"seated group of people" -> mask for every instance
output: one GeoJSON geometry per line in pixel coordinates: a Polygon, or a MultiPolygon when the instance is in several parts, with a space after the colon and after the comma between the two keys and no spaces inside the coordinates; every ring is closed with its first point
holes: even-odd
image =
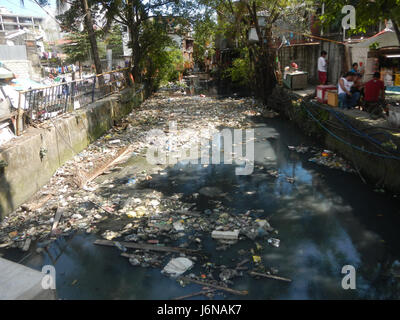
{"type": "Polygon", "coordinates": [[[365,83],[362,82],[362,76],[358,71],[358,64],[355,63],[352,70],[348,72],[339,80],[338,87],[338,91],[339,107],[342,109],[351,109],[357,106],[362,106],[364,110],[372,114],[381,115],[383,110],[385,87],[383,81],[380,80],[380,72],[375,72],[372,79],[365,83]]]}

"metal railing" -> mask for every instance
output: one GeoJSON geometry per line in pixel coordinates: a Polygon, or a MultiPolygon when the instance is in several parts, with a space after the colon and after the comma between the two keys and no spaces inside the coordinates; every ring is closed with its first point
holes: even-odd
{"type": "Polygon", "coordinates": [[[29,118],[29,122],[39,122],[76,109],[82,108],[93,102],[109,95],[120,91],[128,86],[130,82],[130,72],[129,68],[124,68],[92,76],[87,78],[75,80],[68,82],[63,82],[45,87],[27,90],[19,92],[18,112],[17,135],[21,134],[23,113],[29,118]]]}

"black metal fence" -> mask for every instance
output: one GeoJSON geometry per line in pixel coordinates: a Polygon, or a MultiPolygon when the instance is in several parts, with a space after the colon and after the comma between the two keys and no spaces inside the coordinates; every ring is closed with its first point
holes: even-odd
{"type": "Polygon", "coordinates": [[[129,77],[130,75],[129,68],[126,68],[100,74],[83,79],[76,80],[69,82],[62,82],[59,84],[46,87],[21,91],[19,95],[18,109],[26,114],[31,122],[36,122],[45,120],[58,115],[84,107],[93,102],[106,96],[120,91],[128,86],[130,82],[129,77]]]}

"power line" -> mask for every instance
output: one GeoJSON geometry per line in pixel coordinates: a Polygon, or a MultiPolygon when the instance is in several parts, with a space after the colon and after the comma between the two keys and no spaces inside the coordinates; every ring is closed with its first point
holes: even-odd
{"type": "Polygon", "coordinates": [[[32,1],[36,4],[51,18],[58,24],[61,26],[61,23],[47,11],[44,7],[39,4],[37,0],[30,0],[32,1]]]}

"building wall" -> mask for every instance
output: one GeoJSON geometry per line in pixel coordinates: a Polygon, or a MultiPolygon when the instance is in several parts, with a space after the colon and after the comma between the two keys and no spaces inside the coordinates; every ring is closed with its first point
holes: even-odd
{"type": "Polygon", "coordinates": [[[31,61],[27,60],[2,60],[3,65],[12,72],[19,78],[30,78],[33,72],[32,69],[31,61]]]}
{"type": "Polygon", "coordinates": [[[0,59],[1,61],[6,60],[27,60],[27,56],[26,47],[25,45],[18,45],[12,46],[0,44],[0,59]]]}
{"type": "Polygon", "coordinates": [[[9,31],[23,29],[23,28],[27,28],[35,30],[39,30],[41,27],[42,22],[43,24],[43,18],[32,16],[22,15],[18,15],[10,13],[0,13],[0,30],[5,30],[9,31]]]}
{"type": "Polygon", "coordinates": [[[318,84],[317,62],[322,50],[328,51],[328,82],[336,85],[342,73],[343,67],[343,63],[344,49],[342,45],[330,42],[323,42],[319,44],[306,44],[283,47],[279,50],[279,58],[282,70],[287,66],[294,62],[299,66],[299,70],[308,72],[308,82],[314,85],[318,84]]]}
{"type": "Polygon", "coordinates": [[[33,40],[26,40],[24,45],[11,46],[5,45],[0,45],[0,61],[10,70],[18,77],[23,78],[30,78],[34,80],[40,80],[41,74],[41,65],[36,46],[36,42],[33,40]]]}

